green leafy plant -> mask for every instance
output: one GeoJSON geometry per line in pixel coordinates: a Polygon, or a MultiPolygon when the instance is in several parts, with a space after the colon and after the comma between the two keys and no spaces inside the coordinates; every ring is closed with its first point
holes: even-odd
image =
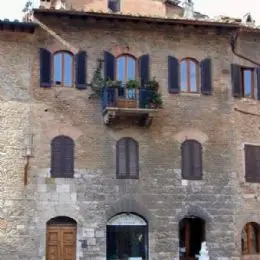
{"type": "Polygon", "coordinates": [[[121,86],[122,82],[117,80],[113,80],[109,79],[106,83],[108,87],[112,87],[117,88],[121,86]]]}
{"type": "Polygon", "coordinates": [[[157,79],[154,77],[153,78],[153,79],[146,82],[145,84],[145,88],[156,91],[158,91],[159,87],[159,82],[155,80],[157,79]]]}
{"type": "Polygon", "coordinates": [[[136,89],[141,88],[141,84],[140,81],[136,80],[128,80],[126,83],[126,88],[131,89],[136,89]]]}
{"type": "Polygon", "coordinates": [[[151,101],[149,103],[149,107],[152,108],[162,108],[163,102],[161,93],[155,92],[153,92],[151,99],[151,101]]]}

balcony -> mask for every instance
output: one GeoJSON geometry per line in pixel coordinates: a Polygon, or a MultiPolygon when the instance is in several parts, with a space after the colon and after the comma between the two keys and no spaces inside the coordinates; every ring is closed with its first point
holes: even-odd
{"type": "Polygon", "coordinates": [[[155,114],[159,110],[161,99],[160,94],[156,91],[150,89],[144,88],[138,88],[138,89],[122,87],[123,86],[105,86],[102,90],[102,110],[103,114],[104,122],[107,125],[111,124],[116,118],[127,117],[134,117],[140,125],[150,125],[155,114]]]}

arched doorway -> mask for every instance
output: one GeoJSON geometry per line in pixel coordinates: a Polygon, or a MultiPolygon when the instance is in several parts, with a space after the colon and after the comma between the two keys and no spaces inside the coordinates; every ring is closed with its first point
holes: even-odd
{"type": "Polygon", "coordinates": [[[76,260],[76,236],[77,224],[75,220],[68,217],[60,216],[50,219],[47,223],[46,248],[46,260],[76,260]]]}
{"type": "Polygon", "coordinates": [[[253,222],[248,222],[244,227],[242,231],[241,240],[241,244],[242,254],[245,255],[253,255],[260,254],[260,227],[257,223],[253,222]]]}
{"type": "Polygon", "coordinates": [[[113,217],[108,221],[107,226],[107,260],[127,260],[131,259],[136,260],[148,260],[148,225],[146,221],[141,217],[135,214],[131,213],[122,213],[113,217]]]}
{"type": "Polygon", "coordinates": [[[201,243],[206,240],[205,239],[205,221],[202,219],[198,217],[194,216],[188,216],[184,218],[179,222],[179,249],[180,259],[186,260],[189,259],[195,259],[199,254],[199,252],[201,248],[201,243]]]}

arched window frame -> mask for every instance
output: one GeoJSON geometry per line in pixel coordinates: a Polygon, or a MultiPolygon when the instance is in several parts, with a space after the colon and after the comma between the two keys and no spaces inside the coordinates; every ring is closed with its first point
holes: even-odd
{"type": "Polygon", "coordinates": [[[73,178],[74,176],[74,147],[75,145],[73,139],[67,136],[63,135],[59,135],[59,136],[54,137],[51,142],[51,177],[58,178],[73,178]]]}
{"type": "Polygon", "coordinates": [[[133,80],[138,79],[138,62],[137,58],[130,54],[126,53],[125,53],[116,57],[116,80],[118,80],[124,82],[128,81],[129,80],[128,73],[128,66],[129,66],[128,62],[128,58],[134,60],[135,64],[135,68],[134,72],[135,74],[133,80]],[[118,75],[119,69],[118,63],[119,59],[124,59],[124,78],[123,80],[119,79],[118,75]]]}
{"type": "Polygon", "coordinates": [[[117,141],[116,148],[116,175],[118,179],[138,179],[139,177],[139,145],[137,141],[130,137],[124,137],[117,141]],[[132,167],[135,168],[132,172],[131,169],[131,160],[134,160],[132,167]],[[124,161],[125,160],[125,166],[122,164],[124,164],[121,160],[122,156],[124,161]],[[131,144],[132,146],[133,151],[131,151],[131,144]],[[125,167],[125,169],[121,169],[124,168],[125,167]]]}
{"type": "Polygon", "coordinates": [[[254,222],[247,222],[242,231],[241,238],[241,250],[243,255],[247,255],[260,254],[260,225],[254,222]],[[255,233],[254,235],[255,237],[255,241],[252,241],[251,239],[252,233],[252,229],[255,233]],[[245,235],[245,241],[243,241],[243,231],[245,235]],[[252,243],[256,244],[255,245],[255,250],[253,250],[253,245],[252,243]]]}
{"type": "Polygon", "coordinates": [[[202,164],[203,158],[202,159],[203,155],[202,147],[201,143],[196,140],[192,139],[188,139],[183,142],[181,146],[182,168],[182,177],[183,179],[192,180],[202,180],[203,174],[203,162],[202,164]]]}
{"type": "Polygon", "coordinates": [[[199,93],[200,91],[200,73],[199,63],[196,59],[188,57],[182,59],[181,58],[179,67],[180,69],[180,91],[182,92],[195,93],[199,93]],[[196,89],[194,90],[192,90],[191,85],[191,64],[194,64],[196,68],[196,81],[195,79],[196,85],[196,89]],[[182,71],[182,64],[183,62],[187,62],[186,71],[185,70],[186,78],[185,76],[187,85],[185,89],[183,88],[182,81],[182,76],[183,78],[182,71]]]}
{"type": "Polygon", "coordinates": [[[64,50],[60,50],[58,51],[53,53],[52,58],[52,65],[53,63],[52,70],[52,78],[55,86],[68,87],[72,87],[74,86],[75,78],[75,59],[74,55],[70,51],[64,50]],[[69,55],[71,58],[71,63],[72,61],[70,74],[71,78],[71,85],[66,85],[65,82],[65,55],[69,55]],[[61,55],[59,54],[63,55],[61,57],[61,79],[60,84],[57,83],[59,82],[55,80],[56,68],[55,59],[56,55],[61,55]]]}

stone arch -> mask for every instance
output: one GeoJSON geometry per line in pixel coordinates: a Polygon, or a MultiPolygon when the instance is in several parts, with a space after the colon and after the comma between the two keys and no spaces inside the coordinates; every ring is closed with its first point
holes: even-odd
{"type": "Polygon", "coordinates": [[[136,59],[144,53],[140,51],[137,47],[133,46],[129,46],[128,44],[116,45],[112,47],[109,51],[116,57],[120,56],[121,55],[129,55],[135,57],[136,59]]]}
{"type": "Polygon", "coordinates": [[[73,139],[74,141],[79,138],[82,134],[82,132],[77,128],[73,126],[69,126],[60,124],[56,124],[58,125],[51,126],[45,133],[46,136],[51,139],[51,140],[57,136],[58,136],[62,135],[67,136],[73,139]]]}
{"type": "Polygon", "coordinates": [[[77,225],[77,221],[76,221],[72,218],[65,216],[59,216],[52,218],[48,220],[46,224],[48,225],[59,224],[69,224],[77,226],[75,225],[77,225]]]}
{"type": "Polygon", "coordinates": [[[180,144],[184,142],[185,140],[192,139],[197,141],[203,144],[208,141],[208,136],[204,133],[201,131],[197,129],[193,129],[189,128],[187,129],[185,129],[179,132],[175,135],[174,134],[174,139],[180,143],[180,144]]]}
{"type": "Polygon", "coordinates": [[[155,224],[155,220],[154,218],[148,209],[144,205],[144,203],[140,203],[140,199],[138,202],[135,198],[131,197],[125,197],[111,205],[106,211],[106,217],[107,221],[111,219],[112,217],[124,212],[125,213],[131,213],[136,214],[143,217],[147,222],[149,225],[149,229],[151,230],[156,226],[155,224]]]}

